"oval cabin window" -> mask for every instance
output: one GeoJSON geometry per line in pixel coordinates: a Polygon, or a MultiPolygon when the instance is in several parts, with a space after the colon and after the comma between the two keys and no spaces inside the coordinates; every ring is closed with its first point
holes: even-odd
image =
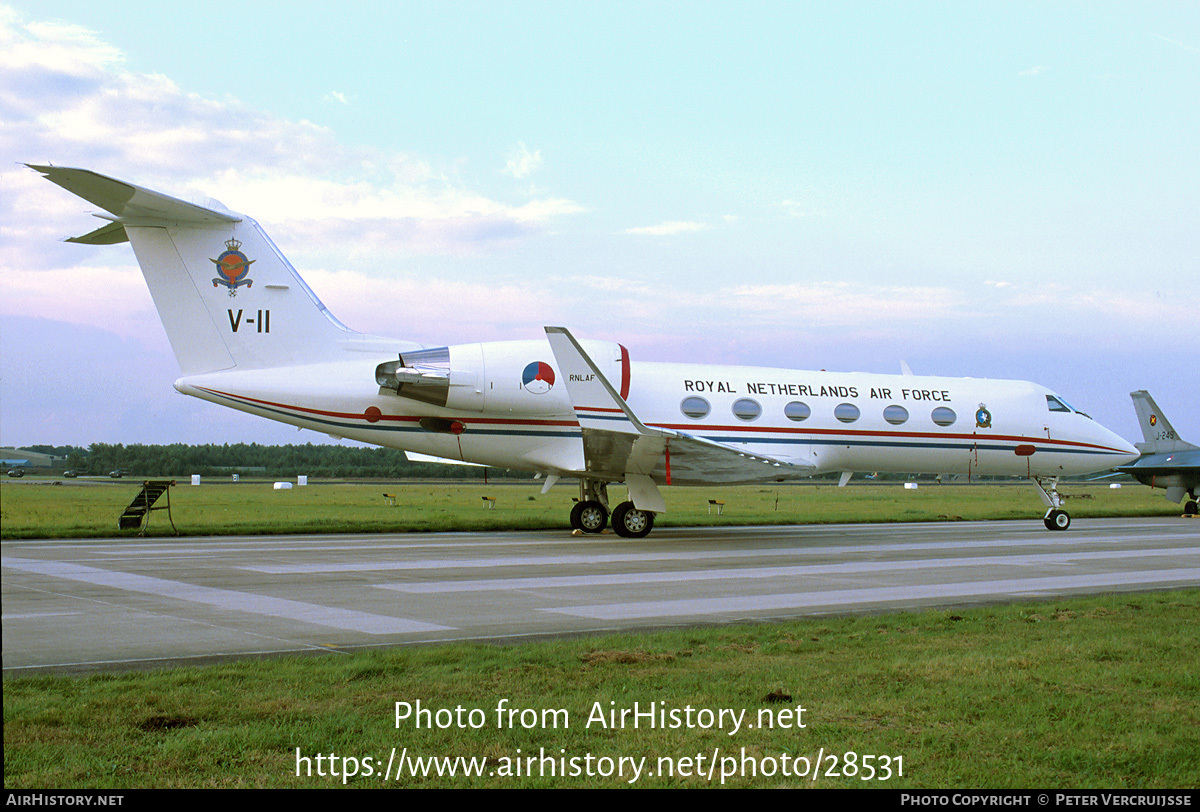
{"type": "Polygon", "coordinates": [[[933,410],[931,415],[933,422],[939,426],[949,426],[955,423],[956,419],[956,415],[954,411],[947,407],[938,407],[933,410]]]}
{"type": "Polygon", "coordinates": [[[699,419],[708,415],[711,407],[706,399],[699,397],[693,396],[684,399],[680,405],[681,412],[687,417],[694,419],[699,419]]]}
{"type": "Polygon", "coordinates": [[[759,403],[753,399],[743,398],[734,402],[732,409],[734,416],[743,421],[749,421],[757,419],[761,415],[762,409],[759,403]]]}
{"type": "Polygon", "coordinates": [[[849,403],[843,403],[835,407],[834,414],[837,420],[844,423],[851,423],[857,421],[860,416],[860,411],[858,407],[849,403]]]}
{"type": "Polygon", "coordinates": [[[906,422],[909,418],[909,412],[902,406],[893,404],[888,406],[884,409],[883,416],[888,423],[894,425],[900,425],[906,422]]]}
{"type": "Polygon", "coordinates": [[[811,410],[809,406],[802,402],[793,401],[788,403],[784,408],[784,413],[787,418],[793,421],[800,422],[808,419],[811,415],[811,410]]]}

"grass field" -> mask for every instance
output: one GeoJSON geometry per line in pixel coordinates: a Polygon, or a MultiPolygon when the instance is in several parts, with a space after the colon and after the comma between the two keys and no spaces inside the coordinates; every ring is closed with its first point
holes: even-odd
{"type": "Polygon", "coordinates": [[[1094,788],[1179,788],[1200,786],[1200,653],[1194,634],[1200,619],[1200,591],[1059,600],[952,612],[934,611],[573,639],[508,646],[464,644],[401,648],[371,653],[236,662],[213,667],[87,677],[4,679],[4,778],[6,787],[335,787],[343,784],[364,787],[616,787],[629,785],[634,765],[643,765],[636,787],[719,786],[753,787],[1094,788]],[[753,728],[708,724],[696,727],[616,728],[598,725],[593,712],[634,706],[743,712],[753,728]],[[422,775],[413,759],[470,758],[485,774],[448,776],[422,775]],[[542,751],[558,766],[611,771],[611,776],[537,774],[542,751]],[[397,725],[396,702],[418,702],[433,715],[418,728],[411,713],[397,725]],[[772,729],[758,724],[762,710],[794,714],[772,729]],[[502,702],[525,713],[497,726],[495,708],[502,702]],[[814,781],[810,768],[820,755],[821,767],[814,781]]]}
{"type": "MultiPolygon", "coordinates": [[[[172,517],[182,534],[193,535],[542,529],[565,527],[576,487],[563,483],[541,496],[539,483],[468,484],[322,483],[275,492],[270,481],[207,482],[195,488],[185,481],[171,490],[172,517]],[[396,506],[385,505],[384,492],[396,495],[396,506]],[[484,496],[496,498],[494,510],[485,509],[484,496]]],[[[905,490],[901,484],[852,484],[848,487],[803,484],[662,489],[669,512],[657,516],[656,526],[684,526],[1008,519],[1038,520],[1045,510],[1032,485],[942,485],[922,483],[917,490],[905,490]],[[710,499],[726,502],[722,517],[708,504],[710,499]]],[[[101,537],[117,535],[117,518],[141,487],[138,480],[29,480],[0,483],[0,532],[5,539],[56,537],[101,537]]],[[[1106,484],[1067,484],[1060,487],[1073,518],[1131,515],[1179,515],[1179,507],[1162,498],[1162,493],[1134,484],[1111,490],[1106,484]]],[[[148,526],[150,536],[171,533],[166,511],[155,511],[148,526]]],[[[614,501],[624,498],[623,489],[613,488],[614,501]]]]}

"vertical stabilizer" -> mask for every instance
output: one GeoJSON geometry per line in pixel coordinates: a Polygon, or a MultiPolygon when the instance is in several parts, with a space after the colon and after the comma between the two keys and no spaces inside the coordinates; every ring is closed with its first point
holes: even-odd
{"type": "Polygon", "coordinates": [[[1196,446],[1181,439],[1170,423],[1146,390],[1140,390],[1130,393],[1145,441],[1134,445],[1145,454],[1174,452],[1195,449],[1196,446]]]}
{"type": "Polygon", "coordinates": [[[341,340],[355,335],[335,320],[257,223],[242,215],[196,205],[82,169],[31,166],[53,182],[109,212],[108,225],[70,241],[88,244],[109,244],[130,241],[183,374],[188,375],[233,368],[257,369],[333,360],[342,356],[341,340]]]}

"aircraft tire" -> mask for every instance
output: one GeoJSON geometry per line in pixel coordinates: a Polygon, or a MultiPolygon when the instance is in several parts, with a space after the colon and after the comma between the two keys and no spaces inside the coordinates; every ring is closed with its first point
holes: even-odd
{"type": "Polygon", "coordinates": [[[1184,515],[1191,516],[1197,515],[1198,511],[1198,505],[1196,500],[1190,500],[1184,503],[1183,511],[1184,515]]]}
{"type": "Polygon", "coordinates": [[[609,514],[601,502],[593,500],[576,503],[571,512],[570,521],[572,528],[581,530],[586,533],[595,534],[602,532],[607,524],[609,514]]]}
{"type": "Polygon", "coordinates": [[[1047,529],[1059,531],[1068,529],[1071,522],[1069,515],[1065,511],[1054,509],[1047,513],[1044,519],[1044,523],[1047,529]]]}
{"type": "Polygon", "coordinates": [[[638,510],[630,500],[619,504],[612,513],[612,526],[615,533],[626,538],[642,538],[649,534],[653,526],[654,512],[638,510]]]}

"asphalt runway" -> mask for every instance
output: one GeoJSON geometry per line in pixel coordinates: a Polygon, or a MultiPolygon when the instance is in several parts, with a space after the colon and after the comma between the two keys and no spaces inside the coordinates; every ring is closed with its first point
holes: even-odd
{"type": "Polygon", "coordinates": [[[1069,595],[1200,587],[1200,520],[1151,519],[1076,520],[1068,532],[1048,532],[1038,520],[966,523],[657,529],[645,540],[569,535],[565,532],[491,533],[17,541],[0,544],[3,573],[3,670],[8,676],[46,671],[93,672],[212,662],[223,658],[311,652],[340,652],[444,640],[511,641],[557,635],[991,603],[1069,595]]]}

